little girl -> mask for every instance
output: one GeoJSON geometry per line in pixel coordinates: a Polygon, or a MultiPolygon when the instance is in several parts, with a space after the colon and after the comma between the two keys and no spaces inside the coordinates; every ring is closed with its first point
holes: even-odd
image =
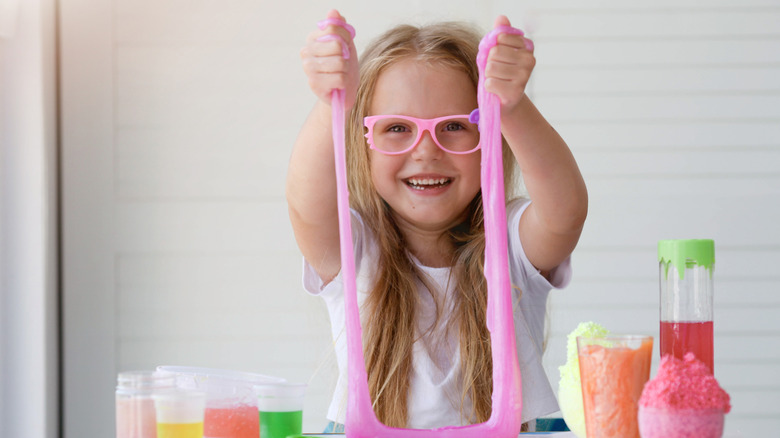
{"type": "MultiPolygon", "coordinates": [[[[344,293],[342,286],[330,101],[331,89],[346,89],[348,173],[358,295],[370,392],[378,419],[389,426],[425,429],[485,422],[491,413],[492,369],[491,346],[486,324],[486,285],[483,273],[484,233],[481,208],[479,130],[468,117],[477,106],[477,52],[481,35],[463,24],[446,23],[421,27],[397,26],[376,39],[358,60],[352,39],[344,27],[332,26],[312,32],[300,54],[312,90],[319,98],[296,140],[288,169],[287,196],[292,227],[304,260],[304,286],[309,293],[323,297],[329,312],[340,374],[327,417],[331,422],[343,424],[347,390],[344,293]],[[321,37],[332,33],[348,44],[350,56],[345,59],[339,39],[321,37]]],[[[510,275],[514,290],[514,320],[522,379],[524,423],[559,409],[542,365],[546,302],[549,290],[566,286],[571,275],[569,257],[580,236],[587,212],[587,189],[569,148],[524,93],[535,62],[532,42],[521,35],[501,34],[488,56],[485,87],[500,98],[504,155],[510,275]],[[530,199],[510,198],[518,188],[512,170],[520,167],[530,199]]],[[[501,15],[494,24],[509,26],[509,20],[501,15]]],[[[339,13],[331,10],[327,17],[343,20],[339,13]]]]}

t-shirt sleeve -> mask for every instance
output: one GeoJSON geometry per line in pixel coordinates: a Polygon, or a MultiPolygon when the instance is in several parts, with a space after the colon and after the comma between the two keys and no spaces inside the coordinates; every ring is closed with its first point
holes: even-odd
{"type": "Polygon", "coordinates": [[[545,327],[547,310],[547,299],[551,290],[565,287],[569,283],[571,276],[570,258],[565,259],[561,264],[551,271],[549,280],[530,262],[523,248],[518,231],[520,219],[530,204],[529,199],[517,199],[507,205],[508,248],[510,272],[513,286],[517,287],[514,304],[514,320],[519,361],[524,374],[522,379],[523,409],[523,422],[528,420],[557,411],[558,407],[549,379],[544,370],[542,359],[544,352],[545,327]]]}
{"type": "MultiPolygon", "coordinates": [[[[304,289],[308,294],[319,296],[326,300],[332,299],[339,295],[343,294],[343,285],[342,270],[340,270],[336,277],[326,284],[324,282],[310,263],[305,259],[303,259],[303,285],[304,289]]],[[[356,271],[360,265],[364,251],[365,233],[365,225],[361,218],[354,210],[350,210],[353,239],[354,256],[356,271]]]]}
{"type": "Polygon", "coordinates": [[[518,231],[520,218],[530,204],[530,200],[521,198],[508,203],[507,210],[508,242],[510,258],[510,270],[520,277],[513,280],[522,282],[518,285],[522,290],[535,291],[546,291],[565,288],[570,283],[572,272],[570,255],[561,264],[550,271],[549,280],[531,263],[524,251],[518,231]]]}

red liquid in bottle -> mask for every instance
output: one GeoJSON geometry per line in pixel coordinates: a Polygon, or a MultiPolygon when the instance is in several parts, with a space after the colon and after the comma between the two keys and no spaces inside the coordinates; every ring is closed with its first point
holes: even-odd
{"type": "Polygon", "coordinates": [[[660,356],[670,354],[677,358],[682,359],[686,352],[691,352],[714,372],[713,353],[713,321],[699,322],[675,322],[661,321],[660,326],[660,356]]]}

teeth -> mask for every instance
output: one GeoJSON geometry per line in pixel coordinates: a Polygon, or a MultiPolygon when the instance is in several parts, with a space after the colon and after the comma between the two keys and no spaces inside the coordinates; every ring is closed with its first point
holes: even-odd
{"type": "Polygon", "coordinates": [[[442,178],[434,179],[430,178],[420,179],[415,179],[413,178],[409,180],[410,184],[417,186],[424,186],[441,185],[446,183],[450,180],[447,178],[442,178]]]}

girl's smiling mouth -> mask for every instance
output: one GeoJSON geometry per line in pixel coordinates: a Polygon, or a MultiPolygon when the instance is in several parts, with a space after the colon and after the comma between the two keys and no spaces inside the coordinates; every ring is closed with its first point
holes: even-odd
{"type": "Polygon", "coordinates": [[[404,180],[405,183],[410,187],[416,190],[422,191],[427,190],[445,187],[452,182],[452,178],[442,177],[412,177],[404,180]]]}

